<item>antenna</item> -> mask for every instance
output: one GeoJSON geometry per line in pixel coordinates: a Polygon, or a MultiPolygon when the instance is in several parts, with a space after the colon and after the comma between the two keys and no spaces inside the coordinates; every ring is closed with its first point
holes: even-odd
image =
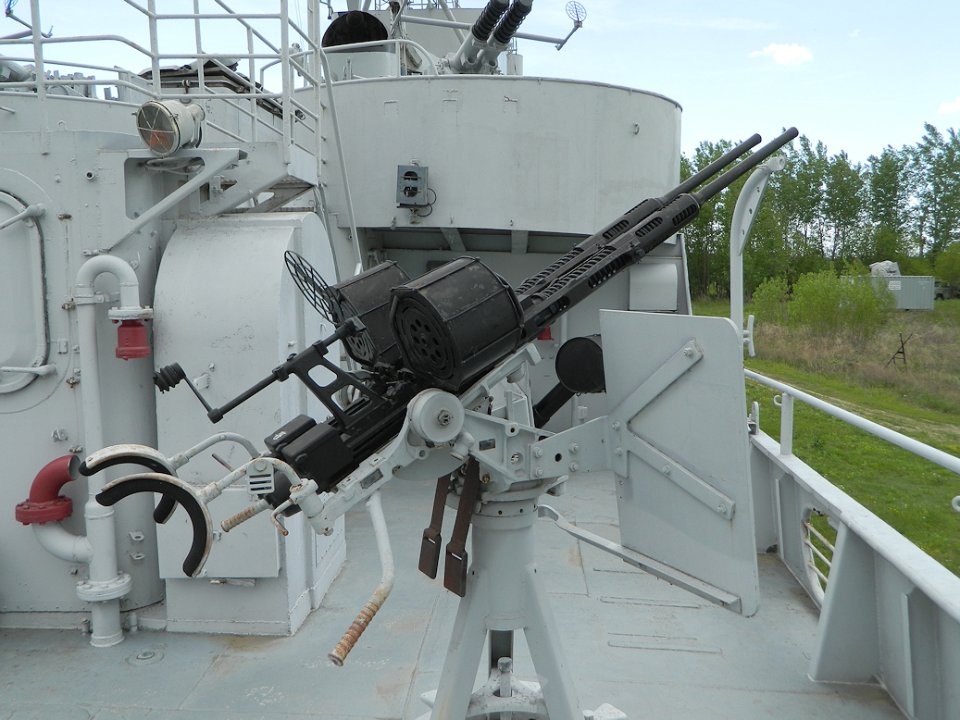
{"type": "Polygon", "coordinates": [[[566,4],[565,9],[567,15],[574,23],[573,27],[566,37],[555,46],[558,51],[563,47],[573,34],[583,26],[583,22],[587,16],[587,12],[584,6],[579,2],[572,0],[566,4]]]}
{"type": "MultiPolygon", "coordinates": [[[[9,18],[19,23],[29,29],[30,33],[23,33],[11,36],[0,37],[0,39],[19,39],[33,33],[33,29],[32,25],[19,18],[13,14],[13,8],[16,4],[17,0],[4,0],[4,15],[9,18]]],[[[40,32],[41,36],[49,39],[52,35],[52,25],[50,29],[47,33],[40,32]]]]}

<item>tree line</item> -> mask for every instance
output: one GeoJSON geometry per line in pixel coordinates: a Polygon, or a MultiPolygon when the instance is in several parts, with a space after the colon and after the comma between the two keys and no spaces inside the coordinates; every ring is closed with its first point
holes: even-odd
{"type": "MultiPolygon", "coordinates": [[[[750,295],[766,278],[783,277],[790,285],[803,274],[831,270],[841,274],[862,273],[871,263],[883,260],[897,260],[904,275],[934,275],[944,282],[960,286],[960,136],[955,128],[943,132],[928,122],[918,143],[897,149],[889,146],[863,163],[853,163],[844,151],[831,155],[823,142],[814,143],[803,134],[783,150],[787,166],[772,175],[744,253],[744,290],[750,295]]],[[[729,292],[730,224],[737,198],[745,180],[741,179],[703,209],[685,231],[691,294],[695,296],[726,296],[729,292]]],[[[701,142],[692,157],[681,156],[681,180],[686,178],[736,145],[731,140],[701,142]]]]}

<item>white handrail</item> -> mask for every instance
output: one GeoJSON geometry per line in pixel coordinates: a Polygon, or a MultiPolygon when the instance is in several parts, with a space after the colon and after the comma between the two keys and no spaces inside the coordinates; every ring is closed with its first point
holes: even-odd
{"type": "Polygon", "coordinates": [[[960,459],[954,456],[925,444],[896,431],[878,424],[848,411],[842,409],[802,391],[749,370],[745,369],[744,373],[746,377],[770,388],[797,399],[849,424],[934,463],[955,473],[960,474],[960,459]]]}

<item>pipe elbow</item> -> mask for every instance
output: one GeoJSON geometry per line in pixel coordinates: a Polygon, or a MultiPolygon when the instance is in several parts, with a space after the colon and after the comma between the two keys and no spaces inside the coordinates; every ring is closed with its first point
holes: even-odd
{"type": "Polygon", "coordinates": [[[41,469],[33,480],[27,500],[17,505],[15,511],[16,520],[25,525],[39,523],[58,522],[72,515],[72,502],[69,498],[59,495],[60,491],[65,484],[72,481],[80,462],[78,456],[70,454],[58,458],[50,462],[41,469]]]}
{"type": "Polygon", "coordinates": [[[77,297],[92,297],[94,293],[94,281],[101,274],[105,273],[113,275],[119,283],[120,289],[120,308],[131,309],[141,307],[139,296],[139,283],[136,273],[129,263],[119,257],[111,255],[98,255],[88,259],[80,268],[77,274],[75,292],[77,297]]]}
{"type": "Polygon", "coordinates": [[[90,563],[93,557],[92,545],[87,537],[75,535],[67,531],[60,522],[48,522],[32,525],[36,537],[40,545],[48,552],[58,558],[67,562],[90,563]]]}

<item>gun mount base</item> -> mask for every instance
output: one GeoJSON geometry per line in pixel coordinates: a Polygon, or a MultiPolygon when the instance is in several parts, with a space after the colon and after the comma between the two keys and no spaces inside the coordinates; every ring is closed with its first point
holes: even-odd
{"type": "Polygon", "coordinates": [[[558,640],[559,633],[534,560],[534,527],[537,501],[489,501],[473,518],[471,564],[467,578],[466,594],[460,602],[447,655],[441,673],[438,689],[421,697],[433,709],[419,720],[443,718],[486,718],[496,713],[518,713],[522,716],[556,720],[584,720],[588,718],[627,720],[627,716],[606,703],[595,711],[583,712],[558,640]],[[512,677],[513,632],[523,629],[539,683],[525,682],[512,677]],[[473,686],[485,641],[489,634],[491,646],[489,680],[475,691],[473,686]]]}

